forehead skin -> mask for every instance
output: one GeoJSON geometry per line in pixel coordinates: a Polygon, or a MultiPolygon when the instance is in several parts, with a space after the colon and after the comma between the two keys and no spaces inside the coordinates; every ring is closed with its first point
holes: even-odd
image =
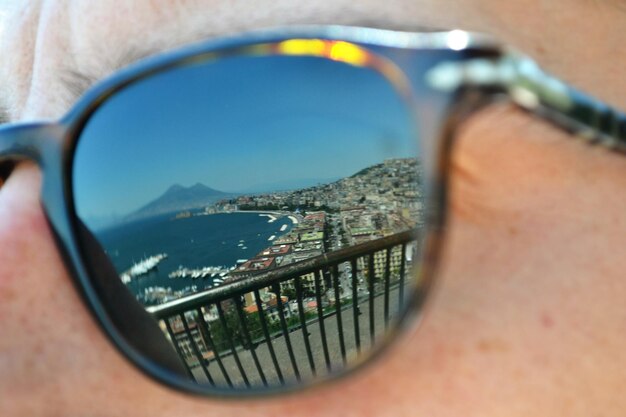
{"type": "Polygon", "coordinates": [[[588,0],[520,0],[509,2],[490,0],[341,0],[325,1],[263,0],[144,0],[140,1],[36,0],[26,2],[7,0],[0,14],[0,49],[5,57],[0,68],[0,108],[4,108],[13,120],[57,118],[63,114],[86,85],[111,73],[121,62],[200,39],[266,27],[303,23],[356,24],[408,29],[423,27],[464,29],[490,32],[499,38],[524,50],[560,76],[620,108],[626,108],[626,99],[621,92],[626,86],[623,70],[626,66],[626,56],[622,53],[624,21],[626,14],[626,3],[621,0],[592,1],[588,0]],[[69,85],[68,78],[76,79],[70,72],[77,72],[87,77],[69,85]]]}
{"type": "Polygon", "coordinates": [[[13,119],[56,118],[62,115],[75,97],[66,82],[71,72],[78,72],[92,79],[100,79],[115,70],[121,62],[201,39],[265,27],[302,23],[367,24],[387,27],[414,28],[428,24],[450,26],[453,22],[449,14],[435,14],[447,1],[438,0],[439,5],[435,8],[422,6],[435,2],[431,0],[419,1],[394,0],[383,2],[372,0],[347,0],[321,1],[264,0],[252,2],[245,0],[190,0],[110,1],[70,0],[51,1],[39,0],[10,5],[0,17],[4,29],[0,36],[0,50],[12,59],[4,62],[0,69],[0,80],[6,107],[13,119]]]}

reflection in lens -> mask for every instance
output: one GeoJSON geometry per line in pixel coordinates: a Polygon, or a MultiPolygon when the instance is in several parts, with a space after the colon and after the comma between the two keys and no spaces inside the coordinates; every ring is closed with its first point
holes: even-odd
{"type": "Polygon", "coordinates": [[[195,382],[224,388],[269,387],[303,381],[348,368],[361,355],[368,353],[394,325],[406,298],[416,286],[417,232],[422,222],[420,165],[416,131],[410,109],[390,82],[374,70],[316,57],[242,56],[177,68],[133,84],[112,97],[93,115],[82,133],[74,161],[73,182],[76,209],[80,219],[101,244],[126,288],[153,316],[195,382]]]}

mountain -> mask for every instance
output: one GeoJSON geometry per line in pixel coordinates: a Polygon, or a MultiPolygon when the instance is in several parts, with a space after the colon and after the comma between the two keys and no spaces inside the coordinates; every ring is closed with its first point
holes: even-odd
{"type": "Polygon", "coordinates": [[[186,187],[176,184],[170,187],[159,197],[127,216],[126,220],[135,220],[173,212],[201,208],[212,204],[222,199],[235,195],[213,189],[201,183],[198,183],[190,187],[186,187]]]}

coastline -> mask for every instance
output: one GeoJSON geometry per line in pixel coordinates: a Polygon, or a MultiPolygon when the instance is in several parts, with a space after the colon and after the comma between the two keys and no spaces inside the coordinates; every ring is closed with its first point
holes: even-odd
{"type": "Polygon", "coordinates": [[[287,217],[291,221],[294,226],[300,223],[300,219],[297,218],[295,213],[288,211],[280,211],[258,210],[232,210],[228,211],[222,211],[210,213],[205,213],[205,212],[194,214],[194,216],[206,216],[220,214],[238,214],[243,213],[258,214],[264,217],[269,217],[268,223],[272,223],[277,220],[283,217],[287,217]]]}

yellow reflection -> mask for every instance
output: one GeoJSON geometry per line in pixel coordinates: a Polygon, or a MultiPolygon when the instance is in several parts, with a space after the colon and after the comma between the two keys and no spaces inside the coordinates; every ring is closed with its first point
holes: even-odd
{"type": "Polygon", "coordinates": [[[337,41],[332,44],[329,55],[331,59],[351,64],[355,66],[363,66],[367,65],[369,53],[365,51],[361,48],[353,44],[341,41],[337,41]]]}
{"type": "Polygon", "coordinates": [[[315,39],[294,39],[281,42],[278,45],[278,51],[283,54],[288,55],[302,55],[325,56],[326,44],[324,41],[315,39]]]}
{"type": "Polygon", "coordinates": [[[371,54],[358,46],[344,41],[327,41],[316,39],[291,39],[279,43],[277,48],[279,53],[286,55],[304,55],[326,57],[338,61],[347,63],[356,66],[366,66],[371,54]]]}
{"type": "Polygon", "coordinates": [[[410,87],[408,81],[401,70],[394,64],[388,60],[370,52],[366,49],[352,43],[340,41],[313,39],[291,39],[274,44],[276,53],[284,55],[311,56],[323,57],[358,67],[363,67],[370,68],[380,73],[395,86],[404,96],[410,96],[410,87]]]}

